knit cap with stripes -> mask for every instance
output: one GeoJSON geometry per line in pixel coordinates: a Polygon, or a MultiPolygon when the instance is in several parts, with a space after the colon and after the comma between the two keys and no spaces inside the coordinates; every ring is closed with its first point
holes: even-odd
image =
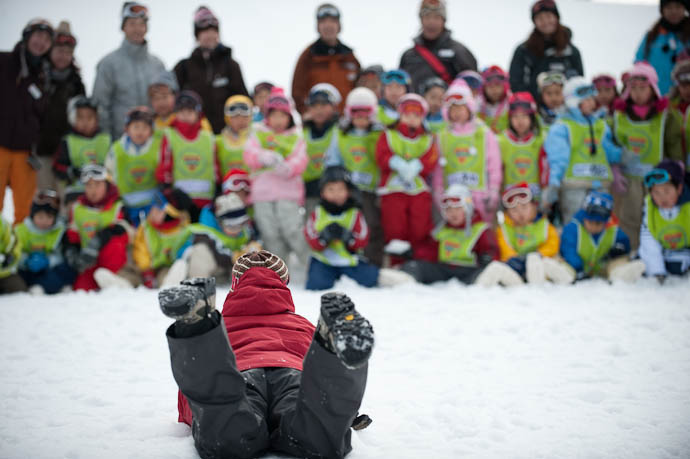
{"type": "Polygon", "coordinates": [[[231,290],[235,289],[242,275],[251,268],[258,267],[266,268],[275,271],[283,283],[288,284],[289,280],[289,274],[287,265],[280,257],[266,250],[262,250],[257,252],[249,252],[239,257],[236,261],[232,269],[232,281],[231,290]]]}

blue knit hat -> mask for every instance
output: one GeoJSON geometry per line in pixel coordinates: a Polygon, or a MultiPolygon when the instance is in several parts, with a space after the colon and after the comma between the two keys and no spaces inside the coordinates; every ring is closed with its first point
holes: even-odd
{"type": "Polygon", "coordinates": [[[613,197],[608,193],[600,191],[590,191],[585,198],[583,205],[583,209],[585,212],[585,219],[600,222],[606,222],[610,219],[613,209],[613,197]]]}

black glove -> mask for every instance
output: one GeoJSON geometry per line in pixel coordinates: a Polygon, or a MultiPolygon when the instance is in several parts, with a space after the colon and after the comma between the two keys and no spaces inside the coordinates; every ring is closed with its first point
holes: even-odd
{"type": "Polygon", "coordinates": [[[342,240],[344,228],[335,222],[328,225],[323,229],[319,235],[319,241],[324,245],[328,245],[331,241],[339,239],[342,240]]]}
{"type": "Polygon", "coordinates": [[[657,275],[655,276],[659,284],[662,285],[664,284],[667,276],[665,275],[657,275]]]}
{"type": "Polygon", "coordinates": [[[613,245],[613,246],[609,251],[607,255],[606,254],[606,259],[614,259],[622,256],[627,254],[628,252],[623,244],[619,243],[617,243],[613,245]]]}
{"type": "Polygon", "coordinates": [[[3,259],[0,262],[0,267],[5,268],[9,266],[13,263],[15,259],[14,255],[10,252],[10,253],[5,254],[3,259]]]}
{"type": "Polygon", "coordinates": [[[90,240],[86,246],[81,249],[77,258],[75,266],[77,271],[81,272],[95,264],[98,258],[99,253],[102,246],[98,234],[90,240]]]}
{"type": "Polygon", "coordinates": [[[350,251],[350,246],[354,244],[355,240],[353,233],[347,229],[343,228],[342,231],[342,235],[340,239],[343,241],[347,250],[350,251]]]}
{"type": "Polygon", "coordinates": [[[96,236],[99,240],[99,245],[97,250],[106,245],[110,240],[114,236],[118,236],[123,234],[126,232],[125,228],[118,224],[114,224],[102,229],[98,232],[96,236]]]}

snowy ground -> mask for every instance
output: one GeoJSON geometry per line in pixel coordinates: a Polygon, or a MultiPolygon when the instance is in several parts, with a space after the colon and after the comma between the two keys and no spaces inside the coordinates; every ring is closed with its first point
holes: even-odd
{"type": "MultiPolygon", "coordinates": [[[[632,286],[610,286],[599,280],[568,287],[529,287],[510,290],[467,288],[453,282],[431,287],[403,286],[393,290],[366,290],[344,280],[337,287],[350,293],[361,311],[374,323],[377,338],[363,410],[375,420],[367,430],[355,434],[353,458],[681,458],[690,458],[690,318],[689,279],[675,279],[662,289],[649,279],[632,286]]],[[[170,370],[164,331],[169,322],[158,310],[155,291],[126,292],[112,290],[100,293],[75,293],[35,298],[27,294],[0,297],[0,413],[0,458],[84,458],[101,457],[184,458],[196,456],[188,427],[176,423],[176,389],[170,370]]],[[[298,312],[314,321],[318,315],[318,294],[295,287],[293,292],[298,312]]]]}

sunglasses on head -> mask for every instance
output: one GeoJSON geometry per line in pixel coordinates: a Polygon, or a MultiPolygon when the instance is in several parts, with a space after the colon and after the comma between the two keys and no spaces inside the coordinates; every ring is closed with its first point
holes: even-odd
{"type": "Polygon", "coordinates": [[[598,94],[594,85],[584,85],[586,86],[581,86],[576,89],[575,90],[575,95],[579,98],[586,99],[584,98],[594,97],[598,94]]]}
{"type": "Polygon", "coordinates": [[[670,173],[666,169],[655,168],[646,174],[644,180],[645,185],[648,189],[655,185],[667,183],[671,181],[670,173]]]}
{"type": "Polygon", "coordinates": [[[225,114],[231,117],[238,116],[249,116],[252,111],[249,105],[245,103],[236,103],[229,106],[225,109],[225,114]]]}
{"type": "Polygon", "coordinates": [[[633,86],[645,86],[650,84],[649,79],[643,76],[633,76],[628,79],[628,85],[633,86]]]}
{"type": "Polygon", "coordinates": [[[148,14],[148,9],[144,5],[136,4],[132,4],[126,6],[123,12],[123,17],[128,18],[146,18],[148,14]]]}
{"type": "Polygon", "coordinates": [[[317,13],[317,19],[322,19],[326,17],[340,18],[339,17],[340,15],[338,10],[334,7],[330,6],[326,6],[319,8],[319,9],[317,13]]]}
{"type": "Polygon", "coordinates": [[[503,206],[507,209],[514,208],[521,204],[527,204],[533,201],[533,194],[529,188],[520,188],[518,189],[512,190],[505,193],[502,199],[503,206]]]}
{"type": "Polygon", "coordinates": [[[54,204],[59,201],[58,194],[55,190],[49,189],[45,189],[43,190],[39,190],[36,195],[34,199],[35,202],[40,205],[47,204],[54,204]]]}
{"type": "Polygon", "coordinates": [[[384,85],[392,83],[398,83],[402,85],[408,85],[411,83],[409,75],[405,72],[398,70],[394,70],[381,74],[381,80],[384,85]]]}
{"type": "Polygon", "coordinates": [[[85,166],[84,166],[81,172],[80,179],[82,183],[86,183],[91,180],[101,181],[105,181],[107,178],[107,170],[102,166],[94,164],[90,164],[85,166]]]}
{"type": "Polygon", "coordinates": [[[231,178],[225,181],[222,186],[223,192],[235,192],[244,190],[245,191],[250,191],[250,183],[248,179],[241,177],[236,178],[231,178]]]}
{"type": "Polygon", "coordinates": [[[455,196],[449,196],[443,198],[441,204],[442,208],[446,209],[447,208],[464,208],[464,207],[472,204],[472,200],[471,197],[462,198],[455,196]]]}

